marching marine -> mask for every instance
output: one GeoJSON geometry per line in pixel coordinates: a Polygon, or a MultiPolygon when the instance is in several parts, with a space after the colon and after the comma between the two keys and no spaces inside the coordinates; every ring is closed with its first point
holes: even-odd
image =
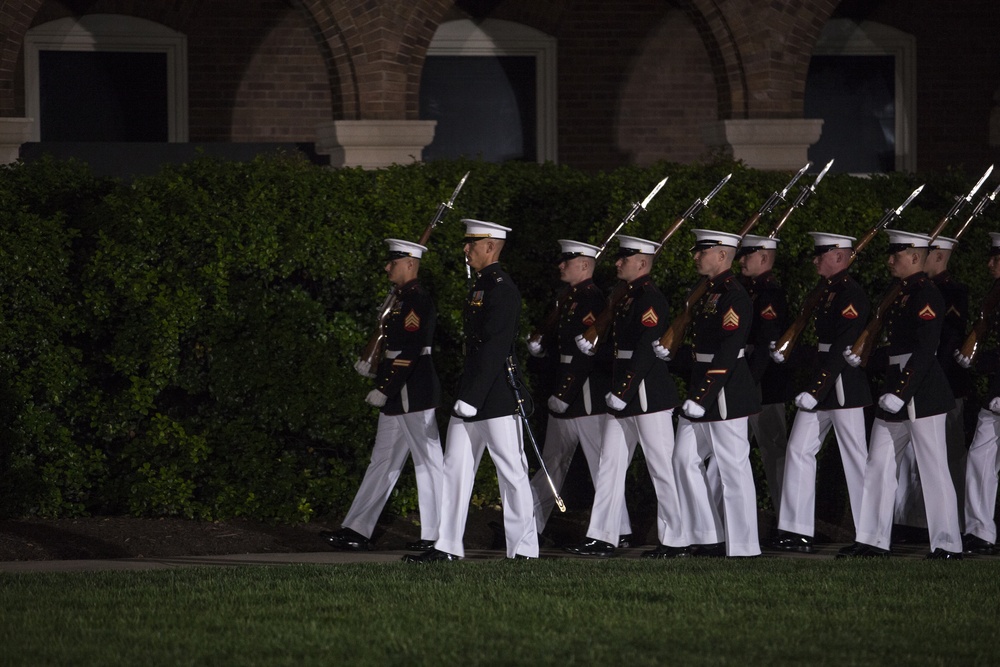
{"type": "MultiPolygon", "coordinates": [[[[896,457],[905,446],[912,445],[923,486],[932,559],[961,559],[962,545],[955,492],[948,469],[945,425],[947,412],[954,407],[955,401],[936,355],[943,325],[944,301],[940,291],[923,271],[931,236],[887,229],[889,236],[889,265],[892,276],[898,279],[898,293],[885,312],[885,331],[888,343],[883,351],[888,364],[869,443],[860,515],[855,543],[841,550],[837,557],[886,557],[890,555],[891,530],[897,480],[896,457]]],[[[862,359],[848,346],[842,353],[852,366],[860,366],[862,359]]]]}
{"type": "MultiPolygon", "coordinates": [[[[615,307],[612,334],[614,358],[610,389],[604,398],[610,414],[605,421],[592,511],[585,542],[565,548],[573,554],[604,557],[613,555],[619,539],[626,475],[637,444],[641,445],[657,498],[657,533],[660,544],[656,549],[643,553],[643,557],[668,558],[685,554],[686,541],[683,534],[677,486],[671,462],[673,453],[672,411],[680,402],[675,385],[666,364],[655,357],[651,345],[665,332],[669,307],[666,297],[656,288],[649,274],[659,244],[648,240],[619,234],[620,250],[616,265],[618,278],[628,284],[622,299],[615,307]]],[[[593,354],[593,345],[582,336],[577,336],[577,343],[585,353],[593,354]]]]}
{"type": "MultiPolygon", "coordinates": [[[[692,330],[692,365],[687,396],[678,419],[674,453],[674,466],[680,494],[685,533],[692,555],[750,557],[759,555],[756,495],[749,458],[748,417],[760,411],[760,403],[745,355],[753,312],[752,300],[730,269],[742,236],[718,231],[695,229],[696,242],[692,250],[696,269],[707,281],[707,290],[694,307],[692,330]],[[721,505],[713,487],[716,476],[721,482],[721,505]],[[705,471],[705,459],[715,470],[705,471]]],[[[674,351],[664,348],[657,339],[653,347],[658,357],[669,360],[674,351]]]]}
{"type": "MultiPolygon", "coordinates": [[[[339,531],[320,533],[332,547],[349,550],[367,550],[376,523],[408,457],[412,456],[416,475],[422,539],[407,546],[416,550],[429,550],[438,536],[439,510],[443,457],[435,414],[440,401],[440,385],[431,354],[436,321],[436,312],[432,300],[417,280],[421,257],[427,248],[418,244],[396,239],[386,239],[388,254],[386,269],[389,279],[396,286],[396,297],[386,322],[386,350],[375,373],[376,387],[365,397],[368,403],[380,409],[377,431],[370,463],[356,495],[339,531]]],[[[367,362],[359,360],[354,368],[363,375],[371,375],[371,369],[367,362]]]]}
{"type": "MultiPolygon", "coordinates": [[[[848,272],[853,256],[853,237],[823,232],[810,232],[814,242],[813,262],[820,277],[822,292],[814,313],[815,334],[818,340],[813,374],[808,386],[794,398],[798,408],[789,436],[778,521],[779,534],[769,546],[779,550],[812,553],[814,541],[817,456],[830,429],[834,430],[841,455],[853,518],[856,526],[859,520],[867,454],[866,429],[864,408],[872,403],[869,382],[864,370],[848,365],[841,352],[858,338],[868,319],[870,304],[867,294],[848,272]]],[[[771,354],[776,362],[783,363],[787,360],[777,351],[771,354]]]]}
{"type": "MultiPolygon", "coordinates": [[[[559,240],[561,251],[559,265],[560,278],[568,286],[558,299],[558,318],[554,332],[528,341],[529,352],[537,357],[553,354],[558,362],[554,372],[555,386],[547,401],[549,414],[543,451],[544,464],[550,475],[548,479],[541,469],[533,477],[531,483],[537,532],[542,533],[555,504],[555,499],[549,487],[549,478],[557,490],[561,489],[578,443],[583,450],[592,479],[596,483],[601,452],[601,438],[607,413],[604,397],[610,389],[610,377],[603,363],[595,363],[595,358],[582,352],[575,343],[575,338],[591,326],[606,306],[605,296],[593,281],[594,268],[600,249],[593,245],[571,240],[559,240]]],[[[631,531],[629,516],[623,500],[617,545],[626,547],[631,531]]]]}
{"type": "Polygon", "coordinates": [[[463,539],[476,471],[484,450],[489,452],[496,469],[502,497],[507,556],[511,558],[538,558],[538,543],[527,462],[522,445],[521,423],[517,415],[517,402],[506,375],[508,357],[512,355],[520,319],[521,297],[515,284],[499,264],[500,255],[511,229],[492,222],[467,219],[462,221],[466,228],[463,251],[468,265],[477,276],[469,292],[463,315],[467,346],[464,365],[447,431],[439,538],[432,549],[418,556],[410,555],[403,559],[408,562],[454,561],[464,557],[463,539]]]}

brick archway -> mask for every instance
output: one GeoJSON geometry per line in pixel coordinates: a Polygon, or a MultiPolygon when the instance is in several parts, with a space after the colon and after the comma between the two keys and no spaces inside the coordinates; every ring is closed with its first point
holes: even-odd
{"type": "Polygon", "coordinates": [[[722,119],[776,119],[801,117],[805,86],[812,49],[824,25],[839,4],[839,0],[679,0],[679,4],[699,30],[708,51],[715,74],[720,106],[719,112],[722,119]]]}
{"type": "Polygon", "coordinates": [[[419,82],[426,51],[436,28],[453,4],[452,0],[400,0],[374,3],[361,0],[294,0],[293,4],[302,11],[316,39],[327,65],[335,101],[334,118],[349,120],[415,120],[419,113],[419,82]]]}

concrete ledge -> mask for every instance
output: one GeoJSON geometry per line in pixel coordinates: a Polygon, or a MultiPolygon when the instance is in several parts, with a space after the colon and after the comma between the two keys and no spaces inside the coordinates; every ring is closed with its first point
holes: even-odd
{"type": "Polygon", "coordinates": [[[316,153],[330,155],[330,166],[361,167],[367,169],[381,168],[394,164],[404,164],[421,161],[422,150],[433,141],[437,121],[334,121],[316,125],[316,153]]]}
{"type": "Polygon", "coordinates": [[[710,148],[721,149],[724,153],[744,162],[748,167],[767,170],[799,170],[808,160],[808,148],[820,139],[823,119],[760,119],[756,120],[725,120],[703,126],[703,139],[710,148]]]}

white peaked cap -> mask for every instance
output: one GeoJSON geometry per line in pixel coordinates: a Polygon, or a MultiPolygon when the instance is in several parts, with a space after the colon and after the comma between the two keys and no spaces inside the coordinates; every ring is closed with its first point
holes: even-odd
{"type": "Polygon", "coordinates": [[[465,238],[483,238],[506,239],[507,233],[513,229],[491,222],[469,219],[463,219],[461,222],[465,225],[466,229],[465,238]]]}
{"type": "Polygon", "coordinates": [[[619,234],[615,238],[619,239],[620,247],[620,254],[628,255],[633,254],[655,254],[661,244],[651,241],[636,237],[619,234]]]}
{"type": "Polygon", "coordinates": [[[427,247],[411,242],[403,240],[389,238],[384,241],[388,245],[391,258],[411,257],[420,259],[423,253],[427,251],[427,247]]]}
{"type": "Polygon", "coordinates": [[[746,248],[775,249],[780,239],[775,238],[746,234],[742,239],[741,247],[746,248]]]}
{"type": "Polygon", "coordinates": [[[914,248],[928,248],[931,240],[930,236],[923,234],[891,229],[886,230],[889,237],[889,241],[890,245],[899,246],[906,246],[914,248]]]}
{"type": "Polygon", "coordinates": [[[596,246],[589,244],[572,240],[564,239],[558,240],[563,255],[580,255],[593,258],[596,257],[600,249],[596,246]]]}
{"type": "Polygon", "coordinates": [[[949,237],[939,236],[934,239],[931,247],[935,249],[946,250],[953,250],[959,240],[949,237]]]}
{"type": "Polygon", "coordinates": [[[816,247],[849,249],[853,248],[853,242],[857,239],[854,237],[823,232],[814,232],[807,232],[812,236],[816,247]]]}
{"type": "Polygon", "coordinates": [[[713,230],[701,229],[695,229],[691,231],[695,234],[696,240],[693,250],[702,250],[714,247],[731,247],[735,248],[739,246],[742,239],[741,235],[713,230]]]}

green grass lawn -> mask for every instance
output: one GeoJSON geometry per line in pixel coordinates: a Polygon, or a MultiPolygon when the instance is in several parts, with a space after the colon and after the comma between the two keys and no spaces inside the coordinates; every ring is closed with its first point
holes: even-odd
{"type": "Polygon", "coordinates": [[[933,562],[915,560],[859,561],[762,558],[750,560],[713,559],[674,561],[555,559],[529,562],[504,560],[414,566],[402,564],[185,568],[162,571],[0,575],[0,665],[241,665],[748,665],[815,664],[852,665],[1000,665],[1000,649],[996,637],[1000,615],[1000,560],[933,562]]]}

